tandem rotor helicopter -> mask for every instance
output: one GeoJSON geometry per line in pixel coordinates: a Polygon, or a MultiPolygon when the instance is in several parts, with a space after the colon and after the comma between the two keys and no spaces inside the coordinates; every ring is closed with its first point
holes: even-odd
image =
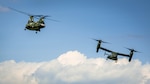
{"type": "Polygon", "coordinates": [[[129,60],[128,61],[130,62],[133,56],[134,52],[140,52],[133,49],[127,48],[125,49],[127,49],[131,52],[129,54],[125,54],[113,51],[105,48],[101,47],[101,43],[109,43],[101,40],[94,39],[92,40],[98,41],[98,42],[96,50],[97,54],[99,50],[100,49],[106,51],[105,54],[103,55],[107,55],[107,60],[110,59],[115,61],[116,63],[118,59],[118,55],[121,56],[129,57],[129,60]],[[106,52],[108,52],[112,54],[107,54],[106,52]]]}
{"type": "Polygon", "coordinates": [[[40,32],[41,29],[44,28],[45,28],[45,24],[44,19],[46,19],[58,22],[59,21],[55,20],[47,18],[47,17],[51,17],[47,15],[34,15],[24,12],[18,10],[10,7],[7,7],[10,9],[17,12],[24,14],[29,16],[29,19],[26,25],[24,30],[30,30],[35,31],[37,32],[35,33],[40,32]],[[34,21],[34,19],[39,19],[36,21],[34,21]]]}

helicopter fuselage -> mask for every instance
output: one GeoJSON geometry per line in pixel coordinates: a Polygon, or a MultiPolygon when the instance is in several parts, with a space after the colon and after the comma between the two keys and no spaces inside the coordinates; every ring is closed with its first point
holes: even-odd
{"type": "Polygon", "coordinates": [[[107,59],[115,60],[117,63],[118,58],[117,57],[117,53],[113,52],[112,51],[111,55],[109,55],[108,54],[107,59]]]}
{"type": "Polygon", "coordinates": [[[26,25],[26,29],[36,31],[40,31],[40,29],[45,27],[45,25],[43,24],[35,23],[31,23],[26,25]]]}
{"type": "Polygon", "coordinates": [[[26,29],[36,31],[40,31],[40,29],[45,27],[45,25],[42,17],[39,21],[35,22],[34,22],[32,17],[31,16],[27,24],[26,25],[26,29]]]}

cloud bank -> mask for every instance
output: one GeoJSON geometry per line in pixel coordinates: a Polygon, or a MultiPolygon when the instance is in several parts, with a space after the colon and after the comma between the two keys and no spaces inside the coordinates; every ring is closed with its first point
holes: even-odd
{"type": "Polygon", "coordinates": [[[118,64],[113,61],[106,61],[106,59],[102,58],[88,58],[83,54],[77,51],[69,51],[56,58],[56,59],[44,62],[16,62],[13,60],[6,61],[0,63],[0,84],[150,84],[150,64],[143,64],[138,60],[133,60],[129,64],[128,59],[125,58],[119,59],[118,64]]]}

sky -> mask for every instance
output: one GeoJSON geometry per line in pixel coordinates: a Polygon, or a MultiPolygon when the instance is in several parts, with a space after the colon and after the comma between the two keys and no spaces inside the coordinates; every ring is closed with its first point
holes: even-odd
{"type": "Polygon", "coordinates": [[[124,84],[125,81],[129,81],[129,83],[135,84],[139,83],[142,84],[146,84],[150,83],[150,59],[149,55],[150,45],[150,23],[150,0],[42,0],[44,1],[38,0],[0,0],[0,21],[1,25],[0,38],[0,74],[1,72],[0,79],[1,77],[0,83],[11,84],[47,84],[51,82],[53,84],[81,84],[85,83],[87,84],[96,83],[94,84],[104,83],[109,84],[113,82],[117,84],[124,84]],[[35,31],[24,30],[26,24],[29,18],[28,16],[14,11],[9,9],[8,7],[11,7],[21,11],[26,12],[31,14],[50,15],[50,19],[58,20],[59,22],[48,20],[45,19],[46,27],[36,34],[35,31]],[[129,63],[127,57],[123,57],[119,56],[119,59],[117,64],[110,60],[105,61],[104,51],[100,50],[100,52],[96,54],[96,48],[97,42],[93,40],[91,39],[100,39],[104,41],[109,42],[109,44],[102,44],[101,46],[108,49],[126,54],[129,54],[129,52],[125,47],[129,48],[133,48],[141,53],[134,53],[132,61],[129,63]],[[10,76],[14,76],[18,81],[13,81],[10,76]],[[9,77],[6,79],[1,79],[5,77],[9,77]],[[67,70],[68,74],[64,74],[67,70]],[[136,76],[137,80],[133,80],[136,76]],[[133,75],[129,77],[130,73],[133,75]],[[51,78],[54,80],[47,80],[51,78]],[[77,71],[75,73],[74,69],[77,71]],[[7,74],[9,72],[12,74],[7,74]],[[18,74],[14,74],[18,72],[18,74]],[[87,78],[83,77],[87,76],[87,78]],[[120,79],[122,78],[126,80],[120,79]],[[95,75],[100,74],[102,75],[95,75]]]}

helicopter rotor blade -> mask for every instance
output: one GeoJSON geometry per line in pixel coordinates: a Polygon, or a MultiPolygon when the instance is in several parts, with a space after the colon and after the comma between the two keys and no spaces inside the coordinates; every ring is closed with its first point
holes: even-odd
{"type": "Polygon", "coordinates": [[[135,52],[142,53],[136,50],[133,51],[135,52]]]}
{"type": "Polygon", "coordinates": [[[136,50],[131,48],[128,48],[124,47],[127,49],[131,51],[140,53],[142,53],[136,50]]]}
{"type": "Polygon", "coordinates": [[[92,40],[98,41],[104,43],[110,43],[105,41],[98,39],[100,40],[96,39],[94,39],[92,40]]]}
{"type": "Polygon", "coordinates": [[[126,48],[125,46],[126,49],[131,50],[133,49],[130,48],[126,48]]]}
{"type": "Polygon", "coordinates": [[[42,17],[46,18],[47,17],[52,17],[48,15],[34,15],[32,16],[38,17],[42,17]]]}
{"type": "Polygon", "coordinates": [[[31,16],[33,15],[25,12],[23,12],[18,10],[10,7],[7,7],[10,9],[19,13],[25,14],[26,15],[31,16]]]}
{"type": "Polygon", "coordinates": [[[93,40],[98,41],[97,39],[93,39],[92,37],[93,40]]]}
{"type": "Polygon", "coordinates": [[[102,41],[104,43],[108,43],[110,42],[102,41]]]}
{"type": "Polygon", "coordinates": [[[57,22],[61,22],[60,21],[48,18],[45,18],[45,19],[57,22]]]}
{"type": "Polygon", "coordinates": [[[45,17],[43,18],[47,17],[51,17],[48,15],[35,15],[21,11],[10,7],[7,7],[10,9],[19,13],[21,13],[29,16],[40,17],[45,17]]]}
{"type": "Polygon", "coordinates": [[[92,40],[103,42],[102,40],[94,39],[92,40]]]}
{"type": "Polygon", "coordinates": [[[51,17],[47,15],[35,15],[33,16],[37,19],[44,18],[45,19],[47,17],[51,17]]]}
{"type": "Polygon", "coordinates": [[[48,18],[46,17],[52,17],[48,15],[38,15],[40,16],[36,16],[36,19],[44,18],[44,19],[53,21],[57,22],[61,22],[60,21],[48,18]]]}

